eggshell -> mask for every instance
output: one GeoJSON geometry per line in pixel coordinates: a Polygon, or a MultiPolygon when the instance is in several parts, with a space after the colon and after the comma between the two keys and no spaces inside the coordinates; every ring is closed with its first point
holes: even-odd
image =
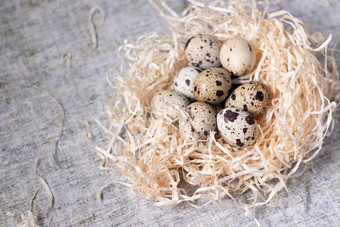
{"type": "Polygon", "coordinates": [[[252,81],[241,85],[234,90],[230,95],[226,101],[225,107],[235,107],[246,111],[256,118],[262,115],[270,108],[272,99],[272,93],[268,86],[262,82],[256,81],[252,81]]]}
{"type": "Polygon", "coordinates": [[[206,139],[210,131],[216,130],[216,115],[214,110],[209,104],[201,102],[194,102],[185,108],[187,116],[183,118],[180,118],[179,123],[179,130],[182,138],[190,140],[201,139],[206,139]]]}
{"type": "Polygon", "coordinates": [[[200,34],[190,38],[187,42],[185,48],[185,54],[186,58],[189,62],[190,65],[204,69],[221,66],[220,65],[220,44],[218,40],[212,36],[210,35],[206,35],[200,34]]]}
{"type": "Polygon", "coordinates": [[[231,87],[231,79],[230,74],[225,70],[221,68],[211,68],[205,70],[198,75],[195,80],[194,85],[194,95],[196,100],[213,104],[218,104],[222,102],[227,97],[231,87]]]}
{"type": "Polygon", "coordinates": [[[155,94],[151,101],[151,106],[152,112],[155,118],[159,118],[163,115],[164,111],[166,111],[168,116],[173,120],[178,118],[178,111],[182,108],[183,108],[187,107],[190,103],[188,99],[184,96],[180,94],[175,91],[163,90],[165,91],[160,91],[155,94]]]}
{"type": "Polygon", "coordinates": [[[226,108],[219,112],[217,116],[217,126],[220,133],[223,139],[229,144],[233,146],[246,147],[255,143],[259,133],[256,122],[252,116],[248,113],[242,110],[236,108],[230,107],[232,108],[226,108]]]}
{"type": "Polygon", "coordinates": [[[178,72],[178,73],[174,80],[174,88],[177,92],[182,94],[188,98],[193,99],[194,101],[195,98],[193,92],[193,85],[196,78],[199,73],[203,71],[199,68],[195,67],[186,67],[182,69],[178,72]]]}
{"type": "Polygon", "coordinates": [[[249,42],[243,39],[238,38],[234,38],[226,41],[222,46],[220,53],[220,57],[221,63],[224,68],[231,73],[236,76],[240,76],[251,72],[255,65],[256,58],[256,54],[255,47],[249,42]]]}

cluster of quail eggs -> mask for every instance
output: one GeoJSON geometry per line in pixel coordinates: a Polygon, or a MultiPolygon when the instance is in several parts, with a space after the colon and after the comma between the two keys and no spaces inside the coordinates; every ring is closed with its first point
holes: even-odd
{"type": "Polygon", "coordinates": [[[179,129],[181,137],[188,140],[202,140],[207,139],[209,133],[217,129],[224,140],[232,146],[246,147],[255,143],[259,133],[258,127],[256,123],[256,119],[264,114],[270,106],[272,98],[272,94],[268,86],[261,82],[257,81],[252,81],[243,84],[237,87],[233,91],[232,77],[238,77],[249,73],[253,70],[256,60],[256,52],[254,46],[246,40],[239,38],[234,38],[226,40],[221,47],[219,42],[214,36],[199,34],[190,38],[185,45],[185,56],[188,61],[190,66],[181,69],[174,80],[174,90],[171,91],[167,90],[161,91],[155,94],[151,102],[153,116],[157,118],[161,117],[165,110],[169,119],[179,119],[179,129]],[[179,117],[180,109],[184,113],[186,117],[179,117]]]}

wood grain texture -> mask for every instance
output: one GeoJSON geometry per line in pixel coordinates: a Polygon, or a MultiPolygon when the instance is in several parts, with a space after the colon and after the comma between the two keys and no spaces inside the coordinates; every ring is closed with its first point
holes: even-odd
{"type": "MultiPolygon", "coordinates": [[[[0,83],[0,226],[16,226],[20,219],[19,214],[29,209],[29,200],[40,185],[38,177],[33,171],[33,163],[38,156],[43,159],[38,171],[47,181],[55,197],[54,207],[40,216],[39,223],[44,226],[170,226],[249,226],[256,226],[253,218],[244,216],[244,211],[236,209],[223,210],[212,204],[198,210],[184,204],[174,208],[156,208],[148,201],[133,194],[123,186],[115,184],[105,190],[103,203],[98,202],[94,196],[98,188],[112,180],[126,180],[120,174],[101,171],[97,168],[99,160],[93,151],[95,143],[104,144],[107,138],[94,120],[98,119],[104,122],[107,118],[105,109],[111,95],[111,90],[105,79],[105,72],[118,61],[117,49],[124,39],[134,40],[142,34],[155,31],[167,31],[167,24],[145,0],[110,1],[106,0],[85,1],[47,0],[22,0],[8,1],[0,0],[0,81],[6,81],[10,83],[0,83]],[[46,94],[27,86],[20,85],[34,84],[47,90],[61,103],[65,111],[65,128],[61,138],[46,149],[46,154],[55,156],[56,167],[51,167],[41,152],[40,147],[54,136],[59,126],[59,108],[46,94]],[[86,57],[81,56],[91,48],[90,31],[88,21],[89,11],[95,5],[101,6],[106,13],[105,22],[98,32],[98,49],[92,54],[86,57]],[[90,141],[83,137],[86,128],[79,120],[86,120],[90,122],[94,140],[90,141]],[[68,51],[72,53],[72,67],[68,69],[60,57],[68,51]]],[[[326,138],[323,150],[313,162],[316,175],[309,167],[303,176],[288,181],[289,194],[284,192],[280,193],[280,204],[276,207],[260,207],[251,211],[263,226],[339,226],[340,210],[340,124],[336,124],[332,137],[326,138]]],[[[330,7],[323,7],[311,0],[295,1],[283,1],[271,10],[286,9],[304,21],[311,32],[321,31],[325,35],[333,33],[332,48],[340,41],[340,1],[330,0],[330,7]]],[[[43,190],[37,196],[35,211],[41,209],[49,199],[47,193],[43,190]]],[[[169,5],[177,12],[181,12],[188,4],[184,0],[174,1],[168,0],[169,5]]]]}

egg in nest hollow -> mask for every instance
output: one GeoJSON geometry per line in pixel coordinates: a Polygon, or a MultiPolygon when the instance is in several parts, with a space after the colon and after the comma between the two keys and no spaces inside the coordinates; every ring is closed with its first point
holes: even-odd
{"type": "Polygon", "coordinates": [[[257,81],[251,81],[241,85],[234,90],[229,96],[225,103],[225,107],[235,107],[241,109],[250,113],[253,117],[257,118],[265,114],[268,109],[270,108],[273,95],[269,87],[265,84],[261,82],[257,81]]]}
{"type": "Polygon", "coordinates": [[[165,111],[167,113],[166,114],[170,119],[174,120],[178,118],[180,109],[184,108],[190,104],[189,100],[183,95],[175,91],[165,90],[157,92],[156,92],[151,101],[151,105],[152,113],[155,118],[161,118],[163,115],[165,111]]]}
{"type": "Polygon", "coordinates": [[[212,68],[202,71],[196,78],[194,84],[194,95],[197,101],[206,102],[214,105],[220,103],[225,100],[231,90],[231,84],[232,84],[231,80],[230,73],[222,68],[212,68]]]}
{"type": "Polygon", "coordinates": [[[179,129],[182,139],[188,139],[189,141],[201,139],[207,139],[210,132],[216,130],[216,115],[213,107],[206,103],[200,102],[194,102],[185,108],[186,116],[180,118],[179,123],[179,129]]]}
{"type": "Polygon", "coordinates": [[[255,47],[251,43],[246,40],[239,38],[232,38],[234,39],[229,39],[224,42],[220,51],[220,60],[223,68],[224,68],[231,73],[236,76],[241,76],[250,73],[253,69],[255,65],[256,59],[256,54],[255,47]]]}
{"type": "Polygon", "coordinates": [[[179,71],[174,80],[174,90],[192,100],[195,100],[195,97],[193,93],[193,85],[195,80],[199,73],[200,73],[203,71],[199,68],[190,66],[184,68],[179,71]]]}
{"type": "Polygon", "coordinates": [[[242,110],[232,107],[226,108],[220,111],[217,116],[217,124],[218,130],[225,141],[232,146],[245,147],[249,146],[254,144],[259,134],[259,130],[256,123],[255,119],[248,113],[242,110]]]}
{"type": "Polygon", "coordinates": [[[214,37],[210,35],[198,34],[198,35],[191,37],[187,42],[185,46],[185,56],[188,61],[190,65],[204,69],[215,67],[220,67],[220,42],[214,37]]]}

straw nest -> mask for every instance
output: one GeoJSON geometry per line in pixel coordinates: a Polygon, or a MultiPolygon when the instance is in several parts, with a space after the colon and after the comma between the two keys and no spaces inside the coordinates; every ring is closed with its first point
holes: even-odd
{"type": "Polygon", "coordinates": [[[319,153],[325,136],[332,130],[332,114],[337,104],[328,100],[326,92],[338,95],[339,83],[335,81],[337,74],[335,62],[327,53],[327,46],[331,39],[331,35],[326,39],[319,34],[309,34],[303,22],[284,11],[268,13],[266,3],[251,1],[215,1],[209,5],[191,0],[190,5],[180,16],[163,4],[163,12],[151,0],[150,2],[168,22],[171,34],[153,33],[140,37],[136,42],[126,41],[119,49],[125,53],[120,65],[120,75],[115,75],[112,83],[113,96],[108,108],[111,125],[106,131],[110,137],[108,147],[104,149],[97,146],[95,150],[102,160],[102,168],[118,171],[129,178],[129,182],[121,182],[134,192],[154,201],[156,206],[172,206],[186,201],[195,207],[215,200],[222,206],[243,204],[248,207],[266,204],[281,190],[286,187],[286,180],[302,172],[300,166],[309,162],[319,153]],[[228,145],[217,132],[212,132],[207,140],[193,142],[183,141],[179,135],[178,122],[170,120],[165,113],[162,119],[155,119],[150,113],[150,102],[154,94],[161,90],[172,89],[174,78],[180,69],[188,65],[184,55],[184,47],[187,39],[199,33],[204,34],[212,34],[222,42],[230,37],[240,37],[250,41],[257,48],[257,60],[255,68],[250,74],[234,79],[232,83],[243,83],[253,79],[269,84],[274,96],[271,108],[257,121],[261,134],[254,146],[239,148],[228,145]],[[317,55],[323,56],[322,64],[318,59],[317,55]]]}

